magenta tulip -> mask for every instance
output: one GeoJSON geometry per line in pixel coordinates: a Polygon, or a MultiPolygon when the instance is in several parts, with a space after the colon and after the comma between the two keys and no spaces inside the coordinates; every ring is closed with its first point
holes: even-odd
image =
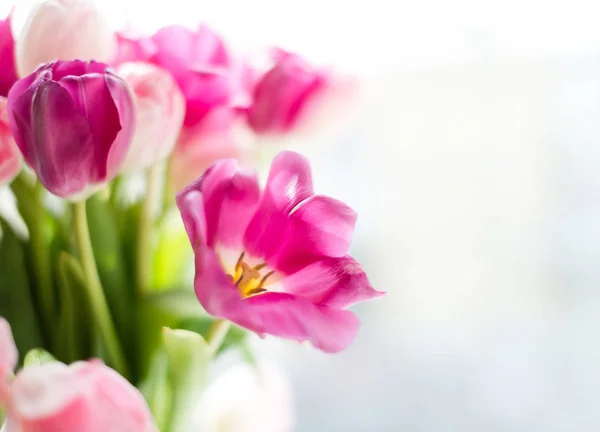
{"type": "Polygon", "coordinates": [[[4,20],[0,20],[0,96],[6,97],[11,87],[18,79],[16,71],[15,56],[15,43],[11,28],[11,17],[10,15],[4,20]]]}
{"type": "Polygon", "coordinates": [[[343,203],[332,198],[314,194],[310,168],[307,160],[295,152],[282,152],[273,161],[265,190],[260,191],[256,173],[238,166],[236,160],[223,160],[216,163],[197,181],[178,194],[177,201],[189,237],[195,252],[195,293],[206,311],[214,316],[227,319],[260,335],[269,334],[298,341],[309,341],[316,347],[326,352],[339,352],[351,344],[359,327],[358,318],[345,308],[355,303],[382,295],[373,289],[360,265],[347,253],[356,220],[355,212],[343,203]]]}
{"type": "Polygon", "coordinates": [[[135,115],[132,91],[127,83],[103,63],[76,61],[65,62],[58,61],[42,65],[31,75],[18,81],[9,92],[8,105],[10,125],[16,141],[26,161],[36,173],[41,183],[53,194],[72,199],[80,199],[88,196],[118,173],[126,157],[135,128],[135,115]]]}
{"type": "Polygon", "coordinates": [[[257,134],[266,135],[279,135],[302,131],[311,128],[317,121],[331,121],[332,112],[347,104],[354,93],[354,83],[350,80],[344,79],[327,70],[314,68],[297,55],[281,51],[276,51],[273,65],[258,81],[254,89],[253,102],[247,112],[249,125],[257,134]]]}
{"type": "Polygon", "coordinates": [[[0,97],[0,186],[8,183],[21,171],[22,159],[21,152],[17,146],[10,128],[7,107],[7,99],[4,97],[0,97]]]}
{"type": "Polygon", "coordinates": [[[172,152],[181,130],[185,109],[185,99],[171,75],[163,69],[147,63],[132,62],[122,64],[118,69],[118,73],[132,88],[135,100],[136,110],[136,128],[133,140],[126,160],[123,169],[131,172],[142,170],[165,158],[172,152]]]}
{"type": "Polygon", "coordinates": [[[55,362],[26,367],[19,372],[10,388],[7,406],[6,432],[32,432],[51,431],[74,432],[110,432],[153,432],[157,430],[148,407],[141,393],[124,378],[98,360],[83,362],[77,362],[69,366],[55,362]]]}

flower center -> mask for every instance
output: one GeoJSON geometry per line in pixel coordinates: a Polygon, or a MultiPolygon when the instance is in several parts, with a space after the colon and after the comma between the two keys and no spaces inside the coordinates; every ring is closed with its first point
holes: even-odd
{"type": "Polygon", "coordinates": [[[263,275],[260,271],[268,265],[264,263],[252,267],[245,262],[244,261],[245,252],[242,252],[236,264],[232,278],[234,283],[237,287],[242,297],[246,298],[253,295],[259,294],[266,291],[263,287],[267,279],[274,274],[274,270],[263,275]]]}

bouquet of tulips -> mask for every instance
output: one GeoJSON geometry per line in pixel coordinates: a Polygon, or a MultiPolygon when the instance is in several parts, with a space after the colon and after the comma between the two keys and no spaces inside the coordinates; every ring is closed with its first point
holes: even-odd
{"type": "MultiPolygon", "coordinates": [[[[350,346],[360,325],[349,305],[379,296],[358,263],[348,253],[357,214],[344,203],[314,192],[309,161],[300,154],[285,150],[275,156],[262,186],[257,171],[260,137],[284,138],[329,115],[330,102],[352,90],[329,69],[312,67],[299,56],[279,49],[269,51],[269,64],[258,68],[242,57],[234,57],[220,36],[204,25],[194,30],[178,26],[166,27],[149,36],[112,31],[94,3],[87,0],[45,0],[29,11],[23,26],[16,32],[10,16],[0,23],[0,183],[4,187],[0,217],[0,395],[5,431],[197,431],[193,418],[205,391],[210,363],[225,350],[240,350],[251,363],[247,337],[251,333],[305,342],[324,352],[336,353],[350,346]]],[[[231,427],[226,430],[287,431],[292,424],[265,425],[231,427]]]]}

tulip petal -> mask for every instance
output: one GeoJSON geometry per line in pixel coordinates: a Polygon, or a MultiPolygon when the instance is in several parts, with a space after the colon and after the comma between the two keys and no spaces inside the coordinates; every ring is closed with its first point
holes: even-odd
{"type": "Polygon", "coordinates": [[[176,195],[176,201],[188,236],[195,253],[197,248],[206,245],[207,231],[207,226],[205,213],[203,196],[199,189],[193,189],[192,186],[176,195]]]}
{"type": "MultiPolygon", "coordinates": [[[[243,235],[248,222],[253,215],[260,197],[260,190],[256,174],[249,169],[240,169],[236,161],[232,159],[226,159],[216,163],[198,180],[180,193],[179,197],[194,191],[201,191],[204,201],[203,208],[206,220],[206,244],[212,248],[218,243],[227,247],[241,247],[243,235]]],[[[200,209],[189,209],[194,212],[200,209]]]]}
{"type": "Polygon", "coordinates": [[[14,46],[15,42],[12,34],[11,25],[11,17],[10,15],[4,20],[0,20],[0,96],[6,97],[11,87],[18,79],[16,72],[14,46]]]}
{"type": "Polygon", "coordinates": [[[134,96],[130,87],[119,77],[109,69],[105,71],[104,79],[111,98],[115,107],[117,108],[117,119],[119,126],[118,130],[114,124],[114,126],[117,131],[116,137],[109,152],[107,161],[108,167],[108,178],[111,179],[118,173],[128,153],[136,128],[136,114],[134,102],[134,96]]]}
{"type": "Polygon", "coordinates": [[[21,119],[18,115],[22,115],[30,102],[32,117],[38,120],[36,126],[32,130],[31,140],[24,140],[27,151],[32,157],[28,162],[32,165],[40,180],[49,191],[59,196],[66,196],[79,192],[85,188],[93,174],[90,170],[94,156],[90,126],[82,111],[78,108],[65,88],[53,81],[46,81],[39,86],[35,92],[32,103],[28,99],[27,93],[15,102],[15,109],[18,113],[13,113],[17,122],[23,121],[22,129],[26,130],[29,126],[26,118],[21,119]]]}
{"type": "Polygon", "coordinates": [[[300,342],[309,341],[317,348],[327,352],[338,352],[348,347],[353,341],[359,326],[358,318],[350,311],[336,309],[325,305],[314,304],[309,300],[286,293],[269,292],[243,299],[229,276],[225,274],[216,254],[211,249],[203,247],[201,251],[196,249],[196,265],[195,292],[201,304],[209,314],[227,319],[261,335],[267,334],[294,340],[300,342]]]}
{"type": "Polygon", "coordinates": [[[374,290],[361,266],[350,255],[339,258],[325,258],[305,267],[297,272],[286,277],[282,282],[285,292],[306,298],[316,303],[336,308],[346,308],[354,304],[379,297],[386,293],[374,290]]]}
{"type": "Polygon", "coordinates": [[[247,303],[259,324],[256,328],[248,327],[260,334],[264,333],[295,340],[299,342],[309,341],[317,348],[325,352],[333,353],[341,351],[348,347],[354,340],[360,323],[355,314],[349,311],[332,308],[327,306],[314,304],[308,300],[285,293],[269,292],[246,299],[247,303]]]}
{"type": "Polygon", "coordinates": [[[250,222],[246,231],[244,239],[245,248],[251,255],[263,257],[269,262],[278,252],[281,245],[281,240],[289,227],[288,214],[302,201],[313,195],[312,177],[308,160],[303,156],[293,152],[281,152],[273,161],[265,189],[256,213],[250,222]]]}
{"type": "Polygon", "coordinates": [[[93,170],[89,179],[94,183],[103,182],[108,177],[108,157],[116,137],[121,128],[118,110],[102,75],[93,75],[73,76],[69,75],[61,79],[60,84],[68,90],[70,95],[85,115],[88,121],[93,138],[94,158],[93,170]]]}
{"type": "Polygon", "coordinates": [[[7,390],[9,377],[17,365],[18,359],[18,353],[12,333],[10,325],[4,318],[0,317],[0,404],[5,400],[7,390]]]}
{"type": "Polygon", "coordinates": [[[357,217],[355,211],[342,202],[326,196],[315,195],[301,202],[288,217],[288,227],[283,237],[279,240],[281,245],[276,258],[275,268],[287,274],[292,273],[313,262],[320,257],[341,257],[346,254],[350,245],[357,217]]]}
{"type": "Polygon", "coordinates": [[[10,128],[9,121],[9,115],[7,111],[7,99],[0,96],[0,186],[10,182],[15,175],[20,171],[22,162],[21,153],[17,146],[10,128]]]}

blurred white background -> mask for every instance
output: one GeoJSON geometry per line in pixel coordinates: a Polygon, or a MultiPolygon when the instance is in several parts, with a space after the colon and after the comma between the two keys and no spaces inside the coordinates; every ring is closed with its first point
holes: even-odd
{"type": "Polygon", "coordinates": [[[298,432],[408,431],[505,432],[600,431],[600,48],[599,3],[579,1],[418,1],[255,0],[183,1],[104,0],[116,26],[126,21],[148,33],[163,24],[207,22],[224,34],[234,48],[243,51],[274,43],[297,51],[315,61],[327,63],[362,76],[367,90],[359,115],[343,134],[317,152],[312,146],[317,189],[348,201],[360,213],[353,252],[367,269],[375,287],[389,292],[386,298],[355,308],[364,323],[354,347],[333,357],[302,346],[272,340],[255,345],[280,361],[291,374],[298,406],[298,432]]]}

